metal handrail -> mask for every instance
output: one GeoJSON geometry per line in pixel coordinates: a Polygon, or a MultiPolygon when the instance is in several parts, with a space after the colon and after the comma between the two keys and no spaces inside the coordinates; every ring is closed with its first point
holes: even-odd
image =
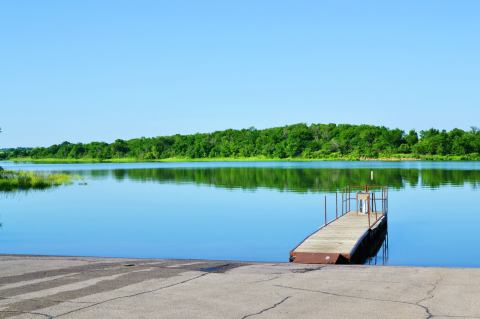
{"type": "Polygon", "coordinates": [[[386,216],[388,212],[388,187],[373,185],[367,185],[363,186],[348,186],[342,189],[341,190],[341,209],[339,213],[338,196],[338,192],[335,192],[335,218],[329,221],[327,211],[327,195],[324,196],[324,220],[323,227],[343,216],[351,211],[351,200],[357,200],[356,207],[358,213],[359,210],[359,205],[358,198],[351,196],[353,190],[355,189],[364,191],[370,193],[370,199],[367,204],[368,206],[367,210],[369,227],[372,227],[379,219],[378,215],[379,211],[377,209],[377,201],[381,201],[382,216],[386,216]],[[371,222],[371,212],[375,213],[375,220],[373,224],[371,222]],[[377,193],[380,193],[381,197],[377,199],[377,193]]]}
{"type": "MultiPolygon", "coordinates": [[[[381,201],[382,205],[382,215],[386,216],[388,212],[388,187],[377,185],[368,185],[360,186],[354,185],[356,186],[348,186],[341,189],[341,210],[340,217],[347,213],[351,211],[351,200],[357,200],[357,213],[359,210],[359,205],[357,196],[353,197],[351,195],[354,190],[362,190],[370,194],[370,199],[368,203],[368,210],[367,208],[369,227],[373,226],[372,225],[371,220],[371,213],[374,212],[375,214],[375,220],[374,225],[378,220],[377,201],[381,201]],[[380,193],[381,197],[377,199],[377,193],[380,193]]],[[[336,191],[336,216],[335,221],[338,217],[338,195],[336,191]]],[[[325,203],[325,224],[327,223],[326,219],[326,201],[325,203]]]]}

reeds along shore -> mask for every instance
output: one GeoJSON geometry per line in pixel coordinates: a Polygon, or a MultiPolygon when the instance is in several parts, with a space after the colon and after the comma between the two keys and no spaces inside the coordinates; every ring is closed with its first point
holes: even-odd
{"type": "Polygon", "coordinates": [[[0,191],[11,191],[35,189],[45,189],[51,187],[58,186],[71,183],[73,179],[72,175],[56,173],[44,173],[25,171],[14,171],[0,170],[0,191]]]}

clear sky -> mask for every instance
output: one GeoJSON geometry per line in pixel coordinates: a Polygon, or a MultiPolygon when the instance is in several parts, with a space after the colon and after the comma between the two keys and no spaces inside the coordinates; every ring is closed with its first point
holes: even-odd
{"type": "Polygon", "coordinates": [[[4,131],[0,136],[0,147],[48,145],[64,141],[83,142],[183,133],[205,132],[229,128],[268,127],[301,122],[312,123],[367,123],[407,129],[444,128],[480,126],[480,1],[317,1],[244,0],[234,1],[178,1],[106,0],[48,1],[2,0],[0,4],[0,126],[4,131]]]}

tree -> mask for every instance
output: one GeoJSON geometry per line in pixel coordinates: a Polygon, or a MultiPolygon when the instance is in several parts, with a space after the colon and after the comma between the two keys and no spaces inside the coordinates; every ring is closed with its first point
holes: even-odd
{"type": "Polygon", "coordinates": [[[410,132],[405,136],[405,140],[410,147],[418,143],[418,135],[416,131],[412,129],[412,130],[408,131],[410,132]]]}
{"type": "Polygon", "coordinates": [[[112,151],[114,155],[115,156],[119,158],[124,157],[129,151],[129,147],[126,141],[125,141],[121,139],[117,139],[111,146],[112,151]]]}

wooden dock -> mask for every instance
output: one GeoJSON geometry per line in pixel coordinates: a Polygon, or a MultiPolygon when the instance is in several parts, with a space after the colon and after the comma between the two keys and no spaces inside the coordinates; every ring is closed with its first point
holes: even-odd
{"type": "MultiPolygon", "coordinates": [[[[357,201],[366,199],[368,204],[368,209],[366,213],[351,211],[348,209],[344,212],[343,207],[341,214],[306,238],[296,247],[290,253],[290,261],[298,263],[328,264],[347,263],[357,263],[363,260],[378,249],[385,238],[387,217],[386,210],[386,192],[382,190],[382,195],[381,199],[383,203],[381,211],[373,211],[370,209],[376,207],[375,203],[371,205],[371,199],[375,200],[373,193],[358,193],[355,198],[342,196],[342,200],[346,201],[355,200],[357,201]]],[[[347,205],[341,205],[350,208],[349,201],[347,205]]]]}

